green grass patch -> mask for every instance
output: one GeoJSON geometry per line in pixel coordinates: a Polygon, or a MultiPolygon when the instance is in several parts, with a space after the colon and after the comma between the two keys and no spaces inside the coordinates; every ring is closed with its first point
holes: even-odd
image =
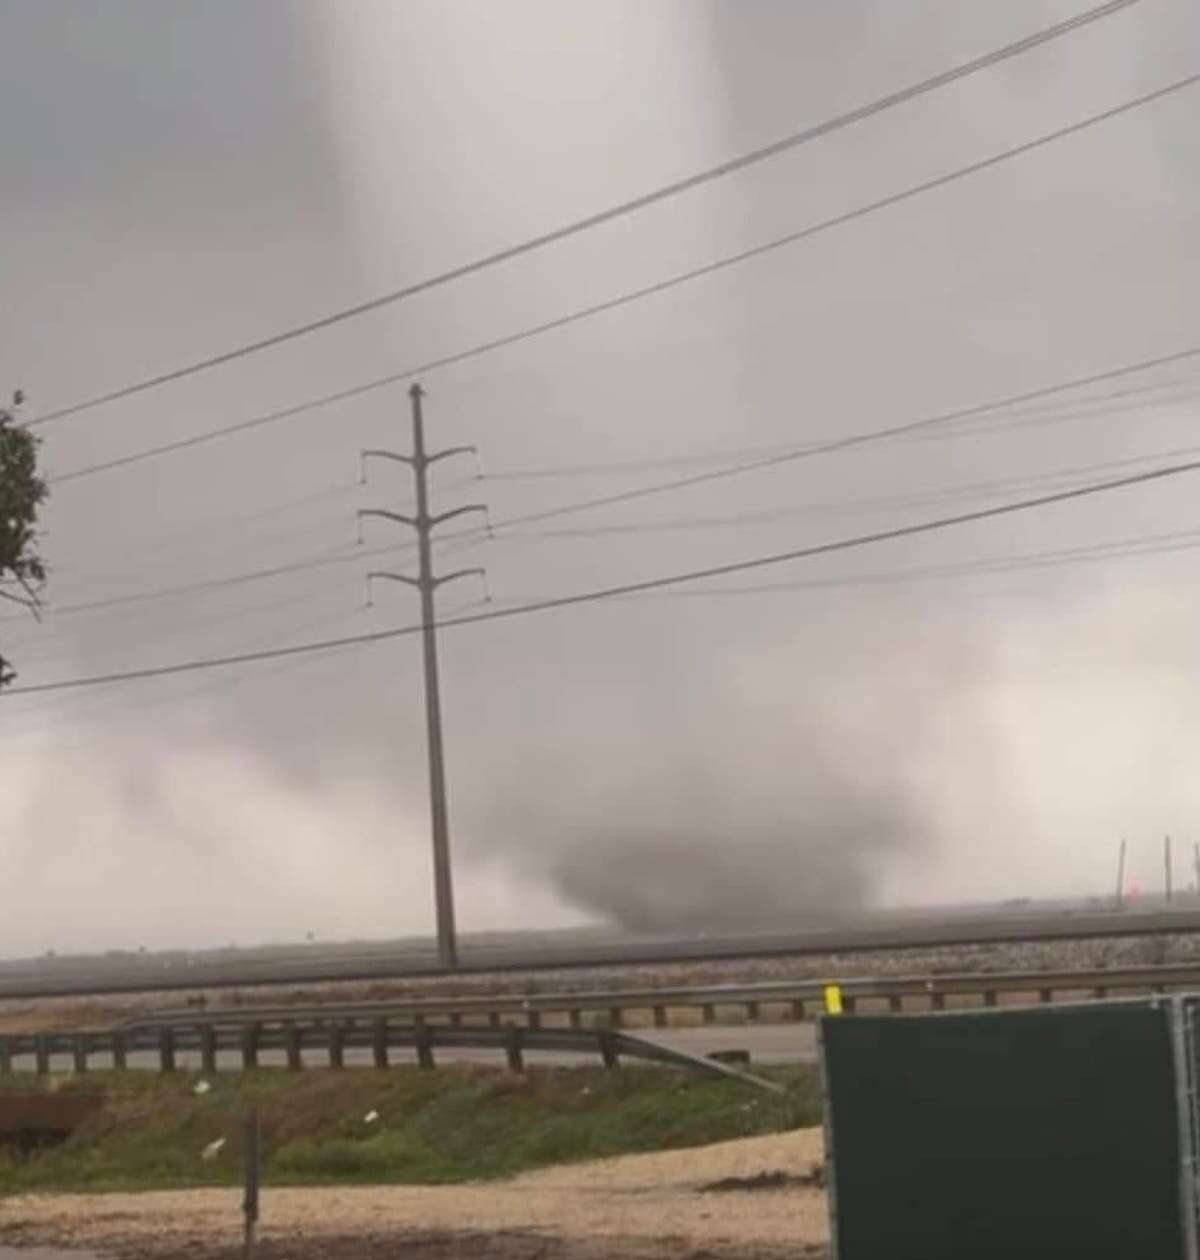
{"type": "Polygon", "coordinates": [[[535,1068],[521,1075],[461,1064],[424,1072],[414,1067],[292,1073],[275,1069],[212,1075],[208,1092],[196,1094],[197,1074],[101,1073],[45,1081],[30,1077],[5,1077],[4,1089],[84,1089],[104,1092],[104,1105],[59,1146],[22,1156],[0,1146],[0,1194],[53,1190],[124,1190],[235,1184],[241,1177],[241,1122],[252,1106],[258,1109],[263,1137],[263,1181],[276,1184],[381,1183],[441,1184],[500,1177],[555,1163],[698,1145],[820,1123],[820,1101],[814,1070],[803,1066],[758,1070],[789,1087],[785,1099],[731,1080],[710,1079],[652,1067],[629,1067],[613,1073],[599,1068],[535,1068]],[[225,1139],[215,1158],[202,1158],[205,1147],[225,1139]]]}

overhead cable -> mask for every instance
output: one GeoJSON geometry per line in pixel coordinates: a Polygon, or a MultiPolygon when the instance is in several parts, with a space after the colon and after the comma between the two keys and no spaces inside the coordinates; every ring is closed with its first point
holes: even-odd
{"type": "MultiPolygon", "coordinates": [[[[956,527],[1200,471],[1200,460],[1193,460],[1114,479],[957,514],[768,555],[563,596],[544,599],[520,605],[442,619],[436,624],[444,628],[489,622],[595,602],[748,571],[956,527]]],[[[15,696],[62,691],[238,665],[361,644],[376,643],[421,632],[424,627],[419,623],[380,631],[227,656],[203,658],[166,665],[57,680],[6,689],[0,693],[0,700],[15,696]]]]}
{"type": "Polygon", "coordinates": [[[236,423],[138,451],[57,476],[54,484],[62,484],[273,424],[508,347],[634,303],[796,243],[975,174],[1195,85],[1200,79],[1199,72],[1020,145],[809,226],[617,296],[578,309],[545,322],[401,370],[385,376],[236,423]]]}
{"type": "Polygon", "coordinates": [[[47,413],[29,422],[30,427],[69,417],[119,399],[126,398],[310,334],[475,274],[577,235],[804,145],[1061,37],[1132,6],[1140,0],[1112,0],[917,83],[734,158],[483,257],[320,318],[47,413]]]}

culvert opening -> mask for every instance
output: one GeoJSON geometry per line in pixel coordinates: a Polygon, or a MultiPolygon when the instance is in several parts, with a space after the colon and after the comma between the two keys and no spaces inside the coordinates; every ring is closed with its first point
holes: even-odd
{"type": "Polygon", "coordinates": [[[103,1105],[103,1095],[98,1093],[0,1091],[0,1146],[22,1159],[58,1145],[67,1140],[79,1125],[103,1105]]]}

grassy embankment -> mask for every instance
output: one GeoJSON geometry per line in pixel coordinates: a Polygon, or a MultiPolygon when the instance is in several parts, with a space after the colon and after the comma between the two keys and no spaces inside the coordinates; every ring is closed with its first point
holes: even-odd
{"type": "Polygon", "coordinates": [[[267,1183],[450,1183],[501,1177],[547,1164],[698,1145],[820,1122],[820,1102],[814,1069],[798,1066],[763,1071],[790,1087],[786,1100],[734,1081],[702,1078],[666,1069],[631,1067],[614,1073],[592,1068],[544,1068],[517,1075],[495,1069],[459,1065],[424,1071],[408,1067],[291,1073],[279,1069],[214,1075],[207,1092],[195,1093],[199,1074],[99,1073],[41,1081],[32,1077],[7,1077],[0,1088],[102,1091],[105,1104],[60,1145],[22,1157],[0,1146],[0,1195],[30,1191],[145,1189],[231,1184],[239,1181],[241,1120],[251,1106],[259,1109],[264,1149],[263,1178],[267,1183]],[[215,1158],[201,1158],[205,1146],[226,1139],[215,1158]]]}

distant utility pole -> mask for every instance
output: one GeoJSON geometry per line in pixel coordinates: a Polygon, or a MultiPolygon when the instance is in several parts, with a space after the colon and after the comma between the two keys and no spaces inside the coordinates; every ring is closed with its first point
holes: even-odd
{"type": "Polygon", "coordinates": [[[1194,843],[1194,860],[1195,882],[1195,891],[1200,894],[1200,843],[1194,843]]]}
{"type": "Polygon", "coordinates": [[[1165,898],[1166,902],[1170,903],[1172,899],[1172,873],[1171,850],[1171,839],[1169,835],[1164,835],[1164,844],[1165,892],[1165,898]]]}
{"type": "Polygon", "coordinates": [[[362,453],[362,476],[365,481],[365,462],[368,457],[386,458],[407,464],[413,470],[416,495],[415,517],[381,509],[361,509],[357,515],[361,526],[362,517],[377,516],[408,526],[416,531],[418,548],[418,577],[379,571],[367,574],[368,598],[371,580],[380,578],[402,582],[418,590],[421,603],[433,859],[439,961],[445,968],[457,968],[458,958],[449,839],[438,666],[435,591],[445,583],[473,574],[484,575],[483,568],[468,568],[436,577],[432,570],[432,532],[435,527],[466,512],[487,512],[484,504],[470,504],[433,516],[428,509],[428,469],[434,463],[454,455],[476,452],[473,446],[457,446],[426,455],[422,411],[423,388],[414,383],[409,390],[412,415],[412,455],[404,455],[384,450],[367,450],[362,453]]]}
{"type": "Polygon", "coordinates": [[[1124,873],[1126,857],[1126,839],[1122,838],[1119,844],[1115,900],[1115,906],[1119,909],[1123,902],[1124,882],[1124,873]]]}

